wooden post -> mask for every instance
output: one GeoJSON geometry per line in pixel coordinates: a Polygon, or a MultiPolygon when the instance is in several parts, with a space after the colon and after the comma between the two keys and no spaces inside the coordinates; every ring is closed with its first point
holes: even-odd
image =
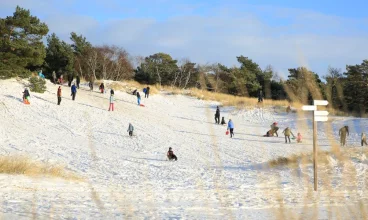
{"type": "Polygon", "coordinates": [[[315,116],[313,111],[313,158],[314,176],[314,191],[317,191],[317,142],[317,122],[315,120],[315,116]]]}

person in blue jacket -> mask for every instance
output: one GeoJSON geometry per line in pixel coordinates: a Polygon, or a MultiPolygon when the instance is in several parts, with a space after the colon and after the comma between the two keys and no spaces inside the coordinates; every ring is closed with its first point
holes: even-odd
{"type": "Polygon", "coordinates": [[[77,88],[75,84],[74,83],[71,87],[71,93],[72,99],[74,102],[75,98],[77,92],[77,88]]]}
{"type": "Polygon", "coordinates": [[[228,126],[227,130],[230,130],[230,137],[232,138],[234,135],[233,130],[234,132],[234,124],[232,120],[230,119],[229,118],[228,126]]]}

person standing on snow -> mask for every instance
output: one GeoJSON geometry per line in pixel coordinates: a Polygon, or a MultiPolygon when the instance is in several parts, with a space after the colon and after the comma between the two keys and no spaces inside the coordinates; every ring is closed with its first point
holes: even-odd
{"type": "Polygon", "coordinates": [[[349,135],[349,130],[348,126],[346,126],[342,127],[339,131],[340,141],[341,146],[345,146],[346,142],[346,136],[349,135]]]}
{"type": "Polygon", "coordinates": [[[61,101],[62,97],[61,99],[62,93],[61,87],[60,85],[57,91],[57,94],[58,104],[56,105],[60,105],[61,101]]]}
{"type": "Polygon", "coordinates": [[[230,130],[230,137],[232,138],[234,135],[234,124],[232,120],[230,119],[229,118],[228,126],[227,130],[230,130]]]}
{"type": "Polygon", "coordinates": [[[258,100],[259,104],[261,102],[263,102],[263,94],[262,90],[260,90],[258,96],[258,100]]]}
{"type": "Polygon", "coordinates": [[[143,92],[145,95],[145,99],[146,97],[147,88],[143,88],[143,92]]]}
{"type": "Polygon", "coordinates": [[[30,104],[29,100],[30,94],[27,88],[26,87],[23,93],[23,102],[26,104],[30,104]]]}
{"type": "Polygon", "coordinates": [[[77,88],[74,83],[71,87],[71,93],[72,99],[74,102],[75,98],[77,92],[77,88]]]}
{"type": "Polygon", "coordinates": [[[361,144],[362,148],[364,143],[366,146],[368,145],[366,140],[366,136],[363,132],[361,135],[361,144]]]}
{"type": "Polygon", "coordinates": [[[114,95],[114,91],[111,87],[110,94],[110,95],[114,95]]]}
{"type": "Polygon", "coordinates": [[[103,92],[104,94],[104,83],[100,83],[102,84],[99,86],[99,88],[102,94],[103,92]]]}
{"type": "Polygon", "coordinates": [[[114,111],[114,96],[112,93],[110,96],[110,101],[109,110],[107,111],[111,111],[110,110],[114,111]]]}
{"type": "Polygon", "coordinates": [[[169,147],[169,151],[167,152],[167,156],[169,160],[173,160],[177,161],[177,157],[173,152],[171,147],[169,147]]]}
{"type": "Polygon", "coordinates": [[[55,85],[56,83],[56,74],[54,70],[52,73],[53,84],[55,85]]]}
{"type": "Polygon", "coordinates": [[[137,94],[137,99],[138,105],[140,105],[141,97],[139,93],[140,92],[135,93],[137,94]]]}
{"type": "Polygon", "coordinates": [[[220,124],[220,111],[218,105],[216,110],[215,117],[215,122],[216,124],[220,124]]]}
{"type": "Polygon", "coordinates": [[[80,76],[78,75],[77,74],[76,79],[77,89],[79,89],[80,81],[80,76]]]}
{"type": "Polygon", "coordinates": [[[290,144],[291,143],[290,138],[290,133],[294,138],[295,136],[294,135],[291,131],[289,127],[285,128],[285,130],[281,133],[284,133],[285,137],[285,142],[286,144],[288,139],[290,144]]]}
{"type": "Polygon", "coordinates": [[[145,96],[145,98],[149,98],[150,88],[151,87],[147,86],[145,96]]]}
{"type": "Polygon", "coordinates": [[[131,136],[132,138],[133,134],[134,128],[132,124],[130,122],[128,128],[127,132],[129,132],[129,136],[131,136]]]}

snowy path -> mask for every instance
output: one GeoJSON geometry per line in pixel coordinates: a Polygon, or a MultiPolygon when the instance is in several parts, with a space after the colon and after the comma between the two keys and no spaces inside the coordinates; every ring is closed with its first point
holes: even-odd
{"type": "MultiPolygon", "coordinates": [[[[24,155],[45,162],[64,164],[70,170],[85,178],[86,182],[75,182],[56,179],[31,178],[19,176],[0,175],[0,211],[5,218],[31,218],[35,216],[42,218],[110,219],[128,217],[150,217],[160,219],[174,218],[195,219],[213,218],[217,219],[280,218],[279,214],[280,206],[285,207],[286,216],[296,216],[303,212],[305,217],[317,202],[320,206],[318,210],[320,216],[324,217],[335,208],[360,201],[367,201],[366,173],[367,163],[355,164],[359,171],[356,178],[359,183],[354,196],[345,196],[345,188],[338,188],[333,199],[327,194],[328,188],[321,184],[321,191],[315,194],[311,193],[312,181],[312,167],[306,167],[297,174],[287,169],[258,169],[259,165],[281,156],[311,152],[311,126],[308,117],[275,113],[272,109],[234,110],[224,107],[221,117],[225,116],[226,121],[230,118],[235,122],[235,138],[231,139],[225,135],[226,127],[214,124],[214,112],[216,104],[185,96],[157,95],[142,100],[146,107],[137,106],[135,97],[125,93],[116,92],[115,112],[108,112],[108,94],[87,91],[86,86],[78,91],[75,102],[70,99],[70,88],[63,86],[63,99],[60,106],[56,105],[56,86],[48,83],[48,91],[43,94],[31,93],[31,106],[26,106],[19,101],[24,86],[14,80],[0,81],[0,151],[1,155],[24,155]],[[295,134],[300,130],[306,138],[302,144],[284,144],[284,137],[280,134],[285,126],[290,126],[295,134]],[[260,137],[266,132],[273,121],[278,121],[281,129],[279,137],[266,138],[260,137]],[[178,157],[177,162],[168,162],[165,155],[170,146],[178,157]],[[130,121],[136,129],[136,136],[130,138],[126,131],[130,121]]],[[[368,120],[349,118],[335,118],[332,123],[335,138],[340,126],[347,123],[352,129],[348,142],[358,147],[360,132],[367,128],[368,120]]],[[[325,125],[320,124],[319,128],[320,146],[324,149],[329,149],[330,144],[324,132],[325,125]]]]}

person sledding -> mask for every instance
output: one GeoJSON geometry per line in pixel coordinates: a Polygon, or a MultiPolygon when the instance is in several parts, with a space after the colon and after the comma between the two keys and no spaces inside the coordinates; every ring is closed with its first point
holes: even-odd
{"type": "Polygon", "coordinates": [[[110,110],[114,111],[114,94],[111,94],[110,97],[110,101],[109,110],[107,111],[111,111],[110,110]]]}
{"type": "Polygon", "coordinates": [[[232,120],[230,119],[229,118],[228,126],[227,130],[230,131],[230,137],[232,138],[234,135],[234,124],[232,120]]]}
{"type": "Polygon", "coordinates": [[[215,122],[216,124],[220,124],[220,110],[218,106],[217,105],[215,116],[215,122]]]}
{"type": "Polygon", "coordinates": [[[23,100],[24,104],[30,104],[29,100],[30,94],[27,88],[25,88],[25,90],[23,92],[23,100]]]}
{"type": "Polygon", "coordinates": [[[282,133],[285,135],[285,142],[286,144],[288,139],[289,143],[291,143],[290,139],[290,135],[292,135],[295,139],[295,137],[290,128],[288,126],[287,129],[286,127],[282,133]]]}
{"type": "Polygon", "coordinates": [[[224,117],[222,117],[221,125],[226,125],[226,123],[224,117]]]}
{"type": "Polygon", "coordinates": [[[173,152],[173,151],[171,147],[169,147],[169,151],[167,152],[167,156],[170,161],[173,160],[177,161],[177,157],[173,152]]]}
{"type": "Polygon", "coordinates": [[[99,87],[101,93],[104,93],[104,89],[105,89],[104,83],[101,83],[99,87]]]}
{"type": "Polygon", "coordinates": [[[128,132],[130,137],[134,136],[133,135],[134,127],[130,122],[127,130],[127,132],[128,132]]]}

